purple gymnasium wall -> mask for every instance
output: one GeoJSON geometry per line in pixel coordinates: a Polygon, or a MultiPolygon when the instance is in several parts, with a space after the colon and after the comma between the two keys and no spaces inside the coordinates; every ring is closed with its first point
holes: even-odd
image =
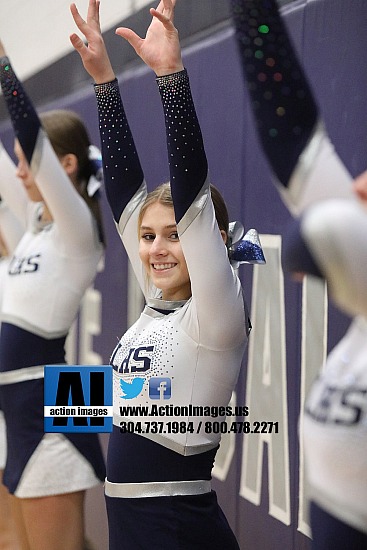
{"type": "MultiPolygon", "coordinates": [[[[238,538],[242,550],[302,550],[310,548],[306,513],[298,426],[305,388],[321,365],[327,334],[327,349],[332,348],[345,331],[349,320],[323,301],[323,291],[312,281],[302,287],[281,273],[279,262],[279,239],[290,217],[271,182],[270,170],[257,141],[232,29],[228,28],[184,50],[184,62],[189,72],[194,98],[203,132],[212,180],[224,193],[233,220],[241,220],[246,228],[256,227],[261,235],[268,261],[267,266],[241,266],[240,273],[253,322],[250,347],[246,354],[236,392],[238,405],[250,405],[250,421],[267,421],[271,419],[279,423],[279,433],[266,436],[236,434],[233,439],[224,438],[214,484],[221,504],[238,538]],[[266,372],[259,382],[257,374],[262,367],[266,372]],[[261,314],[263,302],[268,309],[266,316],[261,314]],[[321,322],[326,312],[327,326],[321,322]],[[251,476],[257,479],[252,487],[251,476]],[[315,348],[319,354],[310,354],[315,348]],[[257,416],[251,417],[252,409],[257,416]]],[[[367,72],[365,64],[367,9],[365,0],[346,2],[342,0],[314,0],[289,3],[284,10],[286,20],[317,97],[327,127],[338,151],[353,176],[365,169],[367,125],[364,94],[367,87],[367,72]]],[[[168,178],[162,109],[153,75],[143,67],[122,75],[120,81],[125,105],[149,186],[153,187],[168,178]]],[[[101,296],[101,332],[92,339],[93,349],[106,364],[118,338],[126,328],[127,294],[126,290],[127,262],[104,200],[104,209],[108,244],[104,271],[98,275],[95,285],[101,296]]],[[[94,143],[99,143],[94,92],[90,87],[57,102],[57,106],[71,108],[80,113],[86,121],[94,143]]],[[[100,550],[105,547],[104,530],[98,511],[90,510],[94,524],[91,534],[100,550]]],[[[10,135],[4,127],[4,142],[9,143],[10,135]]],[[[103,505],[99,495],[98,506],[103,505]]]]}

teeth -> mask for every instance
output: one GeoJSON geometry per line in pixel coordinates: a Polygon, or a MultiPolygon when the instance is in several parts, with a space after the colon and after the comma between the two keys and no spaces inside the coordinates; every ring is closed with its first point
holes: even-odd
{"type": "Polygon", "coordinates": [[[176,265],[173,263],[169,263],[165,264],[153,264],[153,268],[156,270],[163,270],[172,268],[176,265]]]}

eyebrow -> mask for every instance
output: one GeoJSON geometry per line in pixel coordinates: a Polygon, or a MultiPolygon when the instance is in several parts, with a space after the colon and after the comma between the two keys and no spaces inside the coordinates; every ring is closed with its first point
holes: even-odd
{"type": "MultiPolygon", "coordinates": [[[[172,224],[164,227],[163,229],[173,229],[173,228],[177,229],[177,224],[172,224]]],[[[140,226],[140,231],[153,230],[151,227],[147,226],[140,226]]]]}

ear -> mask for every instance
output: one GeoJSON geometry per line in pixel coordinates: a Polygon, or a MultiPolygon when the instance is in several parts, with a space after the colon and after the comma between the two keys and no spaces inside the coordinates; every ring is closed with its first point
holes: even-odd
{"type": "Polygon", "coordinates": [[[73,181],[76,177],[78,170],[78,160],[75,154],[70,153],[60,157],[60,161],[64,169],[67,174],[73,181]]]}
{"type": "Polygon", "coordinates": [[[224,243],[226,244],[227,242],[228,237],[226,232],[224,230],[220,230],[221,235],[224,243]]]}

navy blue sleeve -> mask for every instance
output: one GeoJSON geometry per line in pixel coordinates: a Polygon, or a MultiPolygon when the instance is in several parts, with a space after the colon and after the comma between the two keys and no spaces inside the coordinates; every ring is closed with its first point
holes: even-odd
{"type": "Polygon", "coordinates": [[[239,52],[260,140],[272,168],[280,182],[286,186],[302,152],[307,144],[317,122],[318,110],[309,85],[298,60],[293,46],[279,12],[276,0],[231,0],[231,6],[239,52]]]}
{"type": "Polygon", "coordinates": [[[101,146],[106,194],[113,214],[114,220],[118,223],[124,209],[141,185],[144,179],[143,173],[137,153],[132,134],[126,117],[117,80],[108,83],[94,86],[97,100],[101,146]]]}
{"type": "Polygon", "coordinates": [[[193,202],[201,189],[207,177],[208,169],[201,131],[194,106],[187,71],[183,71],[166,76],[156,78],[161,97],[164,113],[166,132],[171,189],[175,212],[176,221],[178,224],[193,202]]]}
{"type": "Polygon", "coordinates": [[[36,146],[37,138],[41,125],[39,118],[30,100],[18,79],[7,57],[0,58],[0,76],[1,86],[16,137],[19,142],[29,164],[31,164],[32,157],[36,146]]]}

